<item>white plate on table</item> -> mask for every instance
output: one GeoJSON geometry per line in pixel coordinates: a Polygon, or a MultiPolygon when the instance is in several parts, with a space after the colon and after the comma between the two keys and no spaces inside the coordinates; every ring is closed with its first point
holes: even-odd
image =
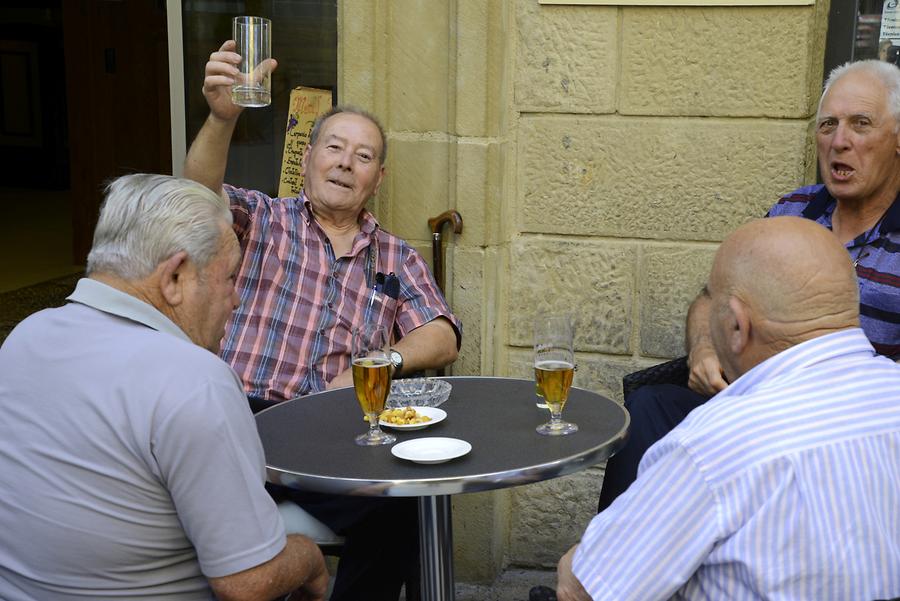
{"type": "Polygon", "coordinates": [[[429,464],[442,463],[463,456],[471,451],[471,444],[460,439],[441,437],[433,437],[431,438],[421,438],[410,440],[394,445],[391,449],[391,453],[396,457],[418,463],[429,464]]]}
{"type": "Polygon", "coordinates": [[[394,424],[383,420],[379,420],[380,426],[400,430],[417,430],[422,429],[442,421],[446,418],[447,414],[444,410],[434,407],[428,407],[424,406],[420,407],[407,407],[415,410],[419,414],[431,418],[428,422],[409,424],[394,424]]]}

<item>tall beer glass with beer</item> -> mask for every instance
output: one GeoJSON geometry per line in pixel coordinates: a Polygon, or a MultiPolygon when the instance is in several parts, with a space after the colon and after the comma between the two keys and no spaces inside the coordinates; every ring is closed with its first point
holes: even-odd
{"type": "Polygon", "coordinates": [[[390,444],[396,441],[396,436],[380,431],[379,418],[390,390],[391,381],[388,332],[384,326],[375,324],[366,324],[354,329],[352,340],[352,373],[356,395],[360,405],[369,422],[369,431],[355,438],[356,445],[370,446],[390,444]]]}
{"type": "Polygon", "coordinates": [[[550,421],[537,427],[537,433],[544,435],[569,435],[579,430],[576,424],[562,421],[561,414],[565,406],[575,371],[572,318],[567,315],[551,315],[538,317],[535,323],[534,366],[536,385],[544,398],[551,415],[550,421]]]}

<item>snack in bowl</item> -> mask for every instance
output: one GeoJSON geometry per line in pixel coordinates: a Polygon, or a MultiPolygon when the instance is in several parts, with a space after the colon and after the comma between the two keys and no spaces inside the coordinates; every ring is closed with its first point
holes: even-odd
{"type": "Polygon", "coordinates": [[[385,410],[379,417],[379,422],[381,426],[391,428],[397,430],[416,430],[429,427],[442,421],[447,417],[447,413],[443,410],[438,408],[426,406],[413,406],[407,407],[394,408],[385,410]]]}
{"type": "Polygon", "coordinates": [[[394,425],[408,425],[426,423],[432,420],[429,416],[420,414],[414,408],[407,407],[403,408],[389,409],[381,413],[380,417],[380,421],[394,425]]]}

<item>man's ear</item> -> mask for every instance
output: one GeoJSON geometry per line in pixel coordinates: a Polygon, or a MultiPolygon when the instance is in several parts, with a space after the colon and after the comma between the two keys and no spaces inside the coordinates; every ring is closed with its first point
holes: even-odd
{"type": "Polygon", "coordinates": [[[377,195],[385,173],[385,167],[381,164],[377,182],[374,189],[372,196],[373,197],[377,195]]]}
{"type": "Polygon", "coordinates": [[[730,297],[728,302],[730,316],[728,324],[729,329],[728,336],[728,341],[731,352],[737,357],[744,352],[749,344],[751,333],[751,324],[749,308],[739,299],[735,297],[730,297]]]}
{"type": "Polygon", "coordinates": [[[157,269],[158,275],[158,283],[161,295],[170,306],[178,306],[183,302],[184,298],[183,284],[185,279],[184,274],[188,261],[188,254],[184,251],[179,251],[161,264],[157,269]]]}
{"type": "Polygon", "coordinates": [[[311,145],[308,143],[304,150],[301,161],[301,174],[305,179],[306,175],[306,171],[308,163],[308,159],[310,152],[311,145]]]}

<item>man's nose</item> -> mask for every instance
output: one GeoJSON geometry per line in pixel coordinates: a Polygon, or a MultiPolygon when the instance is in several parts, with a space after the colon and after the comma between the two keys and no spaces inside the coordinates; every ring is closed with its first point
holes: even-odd
{"type": "Polygon", "coordinates": [[[338,166],[343,169],[348,170],[352,168],[352,161],[353,153],[351,149],[346,149],[340,153],[338,166]]]}
{"type": "Polygon", "coordinates": [[[232,292],[231,299],[232,309],[235,310],[240,306],[240,298],[236,287],[233,287],[232,292]]]}
{"type": "Polygon", "coordinates": [[[832,146],[838,149],[845,149],[849,147],[850,143],[850,137],[851,133],[847,124],[843,122],[839,122],[836,127],[832,140],[832,146]]]}

